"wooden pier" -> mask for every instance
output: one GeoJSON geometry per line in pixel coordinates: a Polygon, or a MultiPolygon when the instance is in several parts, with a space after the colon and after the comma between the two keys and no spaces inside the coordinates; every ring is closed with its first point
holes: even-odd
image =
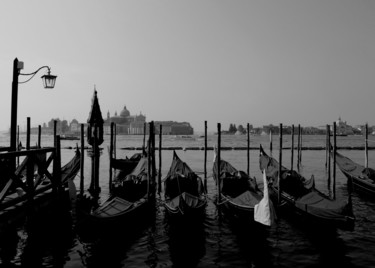
{"type": "Polygon", "coordinates": [[[62,170],[61,163],[61,157],[60,136],[55,136],[55,147],[30,149],[19,151],[13,151],[3,152],[8,148],[2,148],[2,153],[0,153],[0,170],[1,174],[0,187],[0,228],[10,224],[15,224],[22,221],[26,217],[51,205],[55,206],[63,200],[68,201],[67,188],[65,185],[65,178],[72,174],[69,172],[78,173],[77,166],[71,166],[72,170],[62,170]],[[21,163],[16,167],[12,166],[17,158],[23,159],[21,163]]]}

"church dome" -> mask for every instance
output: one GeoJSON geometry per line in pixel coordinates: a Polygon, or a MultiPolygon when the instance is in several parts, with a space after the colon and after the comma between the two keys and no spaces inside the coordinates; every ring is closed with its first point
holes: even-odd
{"type": "Polygon", "coordinates": [[[125,108],[121,111],[120,116],[122,117],[126,117],[130,116],[130,112],[126,109],[126,106],[123,107],[125,108]]]}

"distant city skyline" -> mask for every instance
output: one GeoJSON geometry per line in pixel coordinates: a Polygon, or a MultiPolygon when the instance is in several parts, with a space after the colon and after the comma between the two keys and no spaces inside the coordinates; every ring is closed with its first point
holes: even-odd
{"type": "MultiPolygon", "coordinates": [[[[230,124],[245,125],[249,123],[256,127],[271,124],[297,125],[318,127],[333,123],[340,117],[350,125],[375,125],[375,89],[375,1],[354,0],[303,1],[292,0],[278,1],[228,1],[220,0],[196,1],[102,1],[96,0],[68,1],[19,1],[3,0],[0,11],[0,27],[2,34],[0,58],[0,114],[0,131],[10,128],[11,108],[12,65],[15,58],[24,62],[23,73],[30,73],[45,65],[51,66],[51,73],[57,76],[55,89],[43,89],[40,77],[44,74],[44,69],[27,83],[18,85],[18,124],[22,127],[26,125],[26,118],[30,117],[32,126],[41,125],[53,118],[86,122],[90,111],[92,94],[95,87],[104,117],[107,111],[120,110],[124,104],[135,114],[141,112],[147,116],[147,121],[185,121],[190,123],[196,132],[204,132],[204,121],[208,121],[208,132],[216,131],[218,122],[222,124],[222,129],[228,129],[230,124]]],[[[28,79],[20,76],[20,82],[28,79]]]]}

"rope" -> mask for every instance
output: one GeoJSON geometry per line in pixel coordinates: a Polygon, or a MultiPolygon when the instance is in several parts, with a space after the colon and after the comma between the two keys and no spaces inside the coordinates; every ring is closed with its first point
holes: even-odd
{"type": "Polygon", "coordinates": [[[224,196],[225,200],[224,201],[220,203],[219,202],[215,203],[219,206],[224,204],[228,202],[229,201],[231,200],[229,199],[225,197],[224,196]]]}

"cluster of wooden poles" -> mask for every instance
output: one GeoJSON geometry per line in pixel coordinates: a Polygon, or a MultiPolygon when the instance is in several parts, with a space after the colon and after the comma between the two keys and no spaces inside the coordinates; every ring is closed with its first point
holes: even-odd
{"type": "MultiPolygon", "coordinates": [[[[326,154],[326,161],[325,165],[328,175],[328,183],[331,184],[331,159],[330,148],[333,152],[332,157],[333,162],[332,167],[332,193],[335,198],[336,171],[336,152],[337,148],[336,131],[336,121],[333,124],[333,134],[331,134],[330,125],[326,125],[326,142],[325,146],[326,154]],[[331,145],[330,139],[331,135],[333,138],[333,145],[331,145]]],[[[294,160],[294,151],[297,150],[297,169],[299,172],[302,159],[302,132],[302,127],[298,124],[297,135],[297,147],[294,146],[295,126],[292,124],[291,141],[291,165],[290,170],[293,170],[294,160]]],[[[159,147],[155,148],[155,138],[149,140],[154,143],[151,147],[154,155],[154,150],[158,149],[159,153],[158,192],[161,193],[161,162],[162,140],[162,124],[159,127],[159,147]]],[[[207,190],[207,151],[213,149],[207,147],[207,121],[205,121],[204,136],[204,186],[207,190]]],[[[250,148],[250,125],[247,123],[247,148],[243,148],[247,150],[247,173],[250,177],[250,150],[255,148],[250,148]]],[[[217,130],[218,137],[217,148],[217,161],[220,161],[220,152],[223,148],[221,145],[221,123],[217,123],[217,130]]],[[[282,144],[283,132],[283,124],[280,124],[279,129],[279,163],[282,164],[282,152],[283,148],[282,144]]],[[[368,123],[365,126],[365,167],[368,168],[368,123]]],[[[27,130],[26,148],[31,148],[30,143],[30,119],[28,116],[27,121],[27,130]]],[[[111,134],[111,145],[113,145],[111,154],[116,158],[116,140],[111,134]]],[[[80,189],[83,189],[83,172],[84,158],[82,153],[81,156],[81,176],[80,189]]],[[[84,144],[84,124],[81,124],[81,146],[82,150],[85,149],[84,144]]],[[[154,138],[155,134],[153,122],[149,122],[149,127],[150,131],[149,136],[154,138]]],[[[36,148],[41,148],[41,126],[38,127],[38,140],[36,148]]],[[[270,132],[269,148],[272,153],[273,147],[273,143],[272,132],[270,132]]],[[[54,121],[54,136],[57,136],[57,121],[54,121]]],[[[116,138],[116,127],[110,128],[116,138]]],[[[143,136],[143,147],[145,149],[146,135],[143,136]]],[[[155,171],[155,157],[153,157],[153,166],[155,171]]],[[[16,140],[19,145],[19,133],[16,140]]],[[[341,147],[345,149],[351,149],[351,147],[341,147]]],[[[144,133],[146,133],[146,123],[145,125],[145,129],[144,133]]]]}

